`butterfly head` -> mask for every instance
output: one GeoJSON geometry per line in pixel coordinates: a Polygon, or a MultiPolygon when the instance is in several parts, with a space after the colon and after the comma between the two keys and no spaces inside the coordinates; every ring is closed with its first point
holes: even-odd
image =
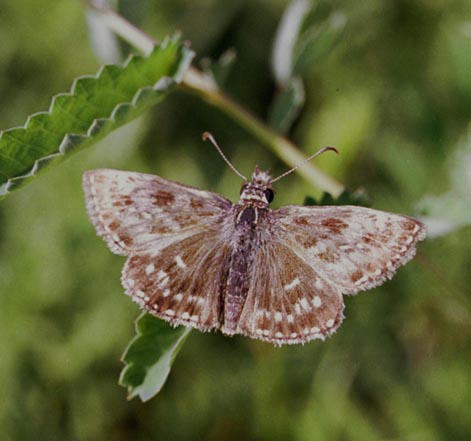
{"type": "Polygon", "coordinates": [[[244,183],[241,188],[240,203],[247,203],[255,205],[259,207],[265,207],[271,203],[274,197],[274,191],[271,184],[271,177],[268,171],[261,171],[257,165],[252,176],[252,180],[244,183]]]}

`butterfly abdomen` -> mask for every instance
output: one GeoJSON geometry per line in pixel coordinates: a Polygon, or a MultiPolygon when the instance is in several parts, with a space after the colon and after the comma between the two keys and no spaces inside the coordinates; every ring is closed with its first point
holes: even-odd
{"type": "Polygon", "coordinates": [[[247,296],[251,280],[250,274],[253,265],[255,249],[258,235],[257,224],[261,210],[253,206],[236,206],[235,224],[235,229],[236,233],[231,248],[227,276],[227,280],[224,291],[223,296],[224,305],[223,332],[230,335],[237,332],[237,327],[247,296]]]}

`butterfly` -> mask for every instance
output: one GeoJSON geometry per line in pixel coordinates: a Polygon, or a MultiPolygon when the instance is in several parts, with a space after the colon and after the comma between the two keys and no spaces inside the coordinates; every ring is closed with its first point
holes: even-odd
{"type": "MultiPolygon", "coordinates": [[[[205,133],[204,137],[211,140],[227,163],[244,179],[239,202],[235,204],[220,195],[148,174],[107,169],[91,170],[83,175],[83,184],[88,214],[99,236],[103,237],[112,252],[128,257],[122,272],[122,283],[127,294],[143,309],[175,326],[182,325],[203,331],[218,330],[227,335],[239,334],[279,345],[305,343],[313,339],[324,339],[338,328],[344,317],[343,295],[350,295],[382,284],[415,255],[417,241],[424,240],[426,233],[424,225],[411,217],[357,206],[286,206],[276,209],[268,208],[274,197],[273,183],[294,169],[275,179],[257,166],[250,181],[239,173],[225,157],[210,134],[205,133]]],[[[326,150],[334,148],[327,147],[310,158],[326,150]]]]}

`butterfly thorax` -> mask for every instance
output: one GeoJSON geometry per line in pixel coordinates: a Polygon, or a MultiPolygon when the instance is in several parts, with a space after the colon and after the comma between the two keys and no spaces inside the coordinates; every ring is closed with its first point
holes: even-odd
{"type": "Polygon", "coordinates": [[[259,223],[265,219],[269,210],[268,206],[274,197],[270,182],[270,175],[266,172],[261,172],[257,167],[252,177],[252,181],[244,183],[241,189],[241,196],[238,204],[234,205],[235,231],[232,243],[229,261],[224,298],[224,322],[223,331],[227,334],[233,334],[237,332],[237,326],[248,292],[251,278],[250,274],[253,269],[253,263],[256,252],[260,245],[260,234],[259,223]]]}

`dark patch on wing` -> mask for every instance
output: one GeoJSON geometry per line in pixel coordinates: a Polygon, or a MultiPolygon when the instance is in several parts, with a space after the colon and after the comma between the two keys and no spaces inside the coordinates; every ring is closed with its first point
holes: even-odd
{"type": "Polygon", "coordinates": [[[348,224],[342,220],[338,218],[329,218],[321,220],[321,225],[328,228],[332,234],[340,234],[344,229],[348,227],[348,224]]]}
{"type": "Polygon", "coordinates": [[[157,206],[164,206],[169,205],[175,201],[175,197],[172,193],[162,190],[158,190],[160,191],[155,192],[153,196],[153,204],[157,206]]]}

